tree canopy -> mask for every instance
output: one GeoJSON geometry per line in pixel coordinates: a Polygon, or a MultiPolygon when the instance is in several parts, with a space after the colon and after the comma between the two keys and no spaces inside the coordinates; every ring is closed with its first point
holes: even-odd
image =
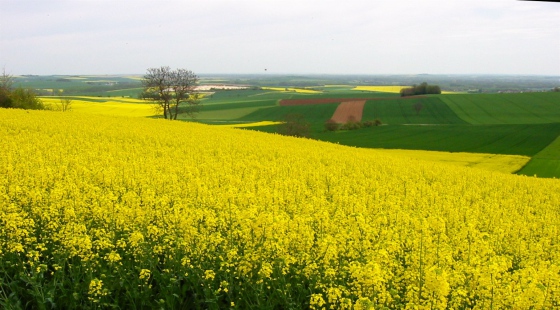
{"type": "Polygon", "coordinates": [[[400,93],[402,97],[407,96],[419,95],[428,94],[441,94],[441,90],[439,86],[435,85],[430,85],[425,82],[424,82],[419,85],[414,85],[413,87],[401,89],[400,93]]]}
{"type": "Polygon", "coordinates": [[[25,89],[20,87],[13,89],[14,78],[11,74],[7,74],[4,69],[0,77],[0,107],[3,108],[35,109],[45,109],[44,104],[37,97],[35,93],[32,89],[25,89]]]}
{"type": "Polygon", "coordinates": [[[193,118],[198,111],[199,96],[195,89],[199,77],[190,70],[182,69],[171,70],[169,66],[163,66],[159,68],[149,68],[142,79],[143,91],[142,98],[154,101],[162,111],[165,119],[176,120],[179,113],[184,112],[193,118]]]}

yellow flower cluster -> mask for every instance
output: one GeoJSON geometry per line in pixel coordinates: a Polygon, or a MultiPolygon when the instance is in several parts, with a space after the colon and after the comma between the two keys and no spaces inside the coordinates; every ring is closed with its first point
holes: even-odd
{"type": "Polygon", "coordinates": [[[203,296],[202,301],[225,307],[255,308],[279,305],[317,309],[406,309],[503,309],[556,308],[560,303],[560,182],[452,166],[402,157],[391,157],[381,152],[249,131],[153,119],[115,117],[43,111],[0,110],[0,267],[11,277],[50,273],[36,281],[65,281],[72,275],[72,285],[55,284],[76,291],[67,295],[97,303],[123,302],[136,291],[150,301],[168,302],[176,297],[161,297],[162,292],[170,291],[184,302],[188,296],[203,296]]]}
{"type": "Polygon", "coordinates": [[[524,166],[531,160],[531,157],[518,155],[508,155],[494,154],[476,153],[454,152],[429,151],[421,150],[387,149],[378,149],[381,153],[392,156],[407,157],[428,161],[432,161],[449,164],[458,166],[462,166],[506,173],[513,173],[520,170],[524,166]]]}

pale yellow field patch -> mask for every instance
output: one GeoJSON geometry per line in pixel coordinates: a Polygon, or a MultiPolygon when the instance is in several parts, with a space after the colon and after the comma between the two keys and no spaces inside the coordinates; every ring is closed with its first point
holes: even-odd
{"type": "Polygon", "coordinates": [[[124,76],[124,78],[126,78],[134,80],[142,80],[143,78],[143,76],[124,76]]]}
{"type": "MultiPolygon", "coordinates": [[[[109,100],[101,102],[97,102],[78,99],[76,100],[72,100],[70,113],[84,113],[119,116],[142,117],[154,116],[159,114],[154,107],[154,105],[146,103],[144,101],[137,99],[130,99],[130,102],[115,101],[109,100]]],[[[60,104],[60,100],[57,98],[40,98],[47,105],[51,105],[55,107],[60,104]]],[[[100,98],[92,97],[98,99],[100,98]]]]}
{"type": "Polygon", "coordinates": [[[514,155],[485,154],[483,153],[470,153],[458,152],[456,153],[446,152],[415,150],[389,149],[375,149],[384,154],[392,156],[401,156],[428,161],[444,163],[459,166],[478,168],[489,171],[495,171],[505,173],[513,173],[521,169],[531,158],[526,156],[514,155]]]}
{"type": "Polygon", "coordinates": [[[261,89],[266,90],[280,91],[287,92],[307,93],[314,94],[318,93],[322,93],[321,91],[313,90],[314,89],[298,88],[290,88],[272,87],[261,87],[261,89]]]}
{"type": "Polygon", "coordinates": [[[244,127],[253,127],[266,126],[280,124],[283,122],[267,121],[258,121],[260,122],[246,123],[234,124],[218,125],[221,127],[237,128],[244,127]]]}
{"type": "Polygon", "coordinates": [[[400,93],[401,89],[406,88],[411,86],[399,86],[393,85],[391,86],[357,86],[352,89],[352,90],[363,91],[382,92],[393,93],[400,93]]]}
{"type": "MultiPolygon", "coordinates": [[[[357,86],[352,89],[352,90],[363,91],[382,92],[391,93],[400,93],[401,89],[411,87],[413,86],[398,86],[394,85],[392,86],[357,86]]],[[[456,94],[460,92],[446,91],[442,90],[440,94],[456,94]]]]}
{"type": "MultiPolygon", "coordinates": [[[[126,97],[106,97],[84,96],[71,96],[72,99],[76,98],[79,100],[90,102],[95,101],[113,102],[124,103],[145,104],[149,104],[149,102],[145,100],[141,99],[126,97]]],[[[44,100],[44,97],[40,99],[44,100]]],[[[57,100],[59,99],[54,99],[57,100]]]]}

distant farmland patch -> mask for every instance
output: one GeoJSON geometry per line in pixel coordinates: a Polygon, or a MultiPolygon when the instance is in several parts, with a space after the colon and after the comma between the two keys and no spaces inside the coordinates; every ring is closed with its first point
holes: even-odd
{"type": "Polygon", "coordinates": [[[398,86],[392,85],[394,86],[357,86],[352,89],[352,90],[363,91],[382,92],[395,93],[400,93],[401,89],[411,86],[398,86]]]}
{"type": "Polygon", "coordinates": [[[196,85],[195,90],[199,91],[218,90],[238,90],[247,89],[250,87],[248,86],[231,85],[219,84],[206,84],[204,85],[197,86],[196,85]]]}
{"type": "Polygon", "coordinates": [[[552,178],[553,177],[560,178],[560,135],[550,144],[540,152],[533,157],[525,167],[518,172],[518,174],[533,176],[552,178]]]}
{"type": "Polygon", "coordinates": [[[385,98],[373,100],[368,100],[363,110],[363,115],[364,119],[380,119],[386,124],[466,124],[466,122],[457,116],[445,103],[440,100],[440,96],[432,97],[416,97],[409,99],[411,97],[385,98]]]}
{"type": "Polygon", "coordinates": [[[325,104],[347,102],[351,101],[374,100],[409,100],[423,98],[427,98],[424,96],[412,96],[403,98],[399,97],[384,97],[380,98],[376,97],[362,98],[353,97],[349,98],[322,98],[300,99],[286,99],[280,100],[280,105],[283,106],[308,105],[325,104]]]}
{"type": "Polygon", "coordinates": [[[397,125],[381,126],[373,128],[366,128],[354,131],[341,131],[334,134],[330,133],[316,133],[316,139],[352,146],[370,148],[425,150],[498,154],[532,156],[538,153],[560,135],[560,124],[532,124],[510,125],[480,125],[476,126],[468,125],[450,124],[448,125],[433,125],[429,126],[419,125],[408,126],[404,125],[397,125]]]}
{"type": "Polygon", "coordinates": [[[331,119],[337,123],[345,123],[351,121],[358,122],[362,120],[363,109],[366,102],[362,100],[360,101],[346,101],[341,103],[336,110],[331,119]]]}
{"type": "Polygon", "coordinates": [[[314,89],[300,88],[291,88],[271,87],[260,87],[264,90],[269,90],[287,92],[305,93],[312,94],[317,94],[321,93],[321,91],[313,90],[314,89]]]}
{"type": "Polygon", "coordinates": [[[142,100],[130,98],[108,98],[86,97],[41,97],[41,99],[45,104],[55,106],[60,103],[60,98],[66,98],[72,100],[71,105],[71,113],[83,113],[107,115],[118,116],[141,117],[147,117],[157,115],[159,114],[152,104],[142,100]]]}
{"type": "MultiPolygon", "coordinates": [[[[360,91],[383,92],[388,93],[396,93],[396,94],[400,93],[401,89],[410,87],[412,86],[399,86],[394,85],[390,86],[357,86],[351,89],[359,92],[360,91]]],[[[455,94],[458,92],[446,91],[442,90],[441,94],[455,94]]]]}
{"type": "Polygon", "coordinates": [[[244,128],[255,127],[266,126],[277,125],[282,124],[282,122],[264,121],[259,121],[261,122],[240,123],[218,125],[222,127],[239,128],[244,128]]]}
{"type": "Polygon", "coordinates": [[[539,124],[560,122],[560,93],[550,92],[545,93],[500,94],[461,94],[441,96],[437,97],[443,101],[462,119],[471,124],[539,124]]]}

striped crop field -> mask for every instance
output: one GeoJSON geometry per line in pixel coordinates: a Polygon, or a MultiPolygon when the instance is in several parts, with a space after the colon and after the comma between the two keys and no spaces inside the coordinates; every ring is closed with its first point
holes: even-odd
{"type": "Polygon", "coordinates": [[[520,170],[519,174],[542,177],[553,177],[560,178],[560,135],[556,139],[545,148],[534,156],[532,158],[529,163],[520,170]]]}
{"type": "Polygon", "coordinates": [[[533,156],[540,152],[560,135],[560,124],[529,124],[525,125],[479,125],[475,126],[469,125],[390,125],[351,131],[341,131],[334,134],[326,133],[316,133],[319,139],[341,144],[360,147],[398,149],[425,150],[456,152],[465,152],[495,154],[533,156]]]}
{"type": "Polygon", "coordinates": [[[443,101],[456,113],[458,117],[471,124],[531,124],[560,123],[560,93],[550,92],[546,93],[499,94],[461,94],[441,96],[439,98],[443,101]]]}

